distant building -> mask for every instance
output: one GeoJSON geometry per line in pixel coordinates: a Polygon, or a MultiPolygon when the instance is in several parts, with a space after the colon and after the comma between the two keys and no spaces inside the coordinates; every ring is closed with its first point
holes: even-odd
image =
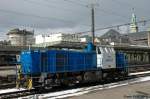
{"type": "Polygon", "coordinates": [[[113,45],[120,44],[130,44],[131,42],[130,41],[130,37],[129,39],[128,35],[124,35],[113,29],[111,29],[108,31],[99,38],[102,40],[102,44],[104,45],[108,45],[113,44],[113,45]]]}
{"type": "Polygon", "coordinates": [[[92,39],[89,35],[85,35],[80,37],[82,43],[85,43],[91,41],[92,39]]]}
{"type": "Polygon", "coordinates": [[[28,31],[24,29],[25,30],[21,30],[17,28],[15,29],[10,30],[7,34],[10,42],[12,44],[10,45],[19,46],[24,46],[33,45],[35,43],[34,36],[34,32],[32,31],[28,31]]]}
{"type": "Polygon", "coordinates": [[[133,12],[132,17],[130,27],[130,31],[131,33],[135,33],[138,32],[138,28],[136,20],[136,16],[133,12]]]}
{"type": "Polygon", "coordinates": [[[5,41],[0,41],[0,45],[11,45],[10,42],[10,41],[3,40],[5,41]]]}
{"type": "Polygon", "coordinates": [[[140,31],[142,32],[128,33],[122,36],[127,36],[128,37],[130,42],[129,43],[129,44],[136,45],[146,45],[147,47],[148,43],[148,33],[150,32],[146,31],[140,31]]]}
{"type": "Polygon", "coordinates": [[[104,34],[100,37],[102,40],[104,45],[105,44],[109,44],[113,42],[116,43],[121,43],[120,38],[121,40],[121,34],[117,31],[112,29],[110,30],[104,34]]]}
{"type": "MultiPolygon", "coordinates": [[[[85,35],[80,37],[82,43],[87,43],[91,41],[92,41],[92,37],[88,35],[85,35]]],[[[96,37],[95,36],[94,42],[96,43],[100,43],[101,42],[100,38],[96,37]]]]}
{"type": "Polygon", "coordinates": [[[43,45],[44,44],[46,46],[57,43],[62,42],[80,42],[81,41],[79,37],[77,35],[73,34],[58,33],[54,34],[44,35],[37,35],[35,38],[35,44],[38,45],[43,45]]]}
{"type": "Polygon", "coordinates": [[[104,45],[105,44],[115,44],[115,45],[119,44],[123,44],[138,45],[150,45],[150,33],[147,31],[140,31],[139,33],[138,26],[136,20],[136,15],[133,13],[132,15],[130,27],[130,33],[122,34],[115,30],[111,29],[99,38],[103,39],[102,40],[104,45]]]}
{"type": "Polygon", "coordinates": [[[147,31],[138,32],[132,33],[122,34],[115,30],[112,29],[110,30],[100,37],[101,38],[103,42],[102,44],[107,44],[105,45],[109,44],[107,45],[111,44],[115,44],[115,45],[119,44],[123,44],[138,45],[146,45],[147,47],[148,43],[148,39],[149,35],[148,36],[149,32],[147,31]]]}

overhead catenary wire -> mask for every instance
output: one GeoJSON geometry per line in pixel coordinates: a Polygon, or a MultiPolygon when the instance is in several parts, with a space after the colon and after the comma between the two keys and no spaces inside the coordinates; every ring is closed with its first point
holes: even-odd
{"type": "MultiPolygon", "coordinates": [[[[106,27],[98,28],[95,29],[95,31],[98,31],[112,28],[118,28],[118,27],[131,25],[133,23],[126,23],[122,24],[116,25],[106,27]]],[[[92,31],[88,30],[87,31],[75,32],[75,34],[79,34],[79,35],[90,32],[92,31]]],[[[146,19],[148,20],[137,21],[136,23],[150,22],[150,19],[146,19]]]]}
{"type": "MultiPolygon", "coordinates": [[[[128,19],[127,18],[129,19],[129,17],[127,17],[118,13],[111,10],[110,9],[108,10],[100,8],[97,6],[96,9],[96,13],[100,13],[101,12],[115,16],[120,17],[124,19],[128,19]]],[[[81,3],[74,1],[68,0],[64,0],[64,1],[75,4],[79,6],[86,7],[84,8],[89,8],[89,5],[85,5],[81,3]]],[[[97,5],[99,5],[98,3],[97,5]]]]}
{"type": "Polygon", "coordinates": [[[49,17],[42,16],[31,14],[19,12],[11,10],[1,9],[0,8],[0,12],[9,13],[20,15],[25,16],[34,17],[42,19],[50,20],[51,19],[55,19],[60,21],[71,22],[66,20],[56,18],[51,16],[49,17]]]}
{"type": "MultiPolygon", "coordinates": [[[[50,4],[46,4],[35,1],[27,0],[23,0],[23,1],[37,5],[41,6],[45,6],[49,8],[53,8],[53,7],[57,8],[61,8],[58,10],[64,10],[69,12],[70,13],[74,14],[75,12],[75,10],[73,10],[66,8],[62,7],[58,7],[54,5],[50,5],[51,3],[50,4]]],[[[60,19],[63,20],[73,23],[76,23],[71,20],[68,20],[67,18],[67,20],[63,18],[60,19]]],[[[81,24],[81,25],[88,26],[88,27],[92,25],[90,25],[82,23],[81,24]]],[[[82,17],[82,15],[79,16],[82,17]]],[[[48,1],[47,0],[47,2],[48,2],[48,1]]],[[[77,12],[77,11],[76,10],[76,12],[77,12]]]]}
{"type": "MultiPolygon", "coordinates": [[[[96,9],[96,13],[98,13],[102,12],[108,14],[110,14],[114,16],[120,17],[122,19],[126,19],[124,20],[129,19],[129,17],[122,15],[118,14],[118,13],[111,10],[108,11],[108,10],[100,8],[99,10],[98,6],[99,7],[99,3],[95,2],[95,5],[96,3],[97,7],[93,8],[96,9]]],[[[85,5],[76,1],[70,0],[65,0],[63,1],[67,1],[67,2],[75,4],[86,8],[90,8],[90,6],[89,5],[85,5]]],[[[76,33],[80,35],[81,34],[91,32],[93,31],[84,31],[86,32],[82,32],[76,33]]],[[[118,25],[117,28],[119,27],[118,25]]],[[[97,30],[96,29],[96,31],[97,31],[97,30]]]]}
{"type": "Polygon", "coordinates": [[[81,6],[87,8],[88,8],[88,5],[85,5],[81,3],[74,1],[68,0],[64,0],[64,1],[72,3],[73,4],[77,4],[75,5],[81,6]]]}
{"type": "Polygon", "coordinates": [[[43,0],[43,3],[32,0],[23,0],[23,1],[34,4],[41,6],[44,6],[50,8],[61,8],[58,10],[62,10],[67,11],[71,13],[73,13],[77,10],[70,9],[65,7],[60,6],[62,7],[52,4],[54,3],[50,2],[48,1],[50,0],[43,0]],[[46,2],[48,3],[44,3],[44,1],[46,2]]]}
{"type": "MultiPolygon", "coordinates": [[[[105,9],[104,9],[100,8],[102,9],[97,9],[96,13],[99,13],[101,11],[104,13],[110,14],[115,16],[120,17],[125,19],[129,18],[128,17],[121,15],[118,13],[113,11],[109,11],[105,9]],[[100,10],[100,11],[99,12],[99,10],[100,10]]],[[[89,5],[85,5],[76,1],[68,0],[64,0],[64,1],[77,5],[82,7],[89,8],[89,5]]],[[[33,2],[33,1],[31,2],[36,3],[38,2],[33,2]]],[[[28,1],[30,0],[26,0],[24,1],[28,1]]],[[[48,1],[50,0],[46,0],[44,1],[48,1]]],[[[88,26],[90,26],[89,24],[88,26]]]]}
{"type": "MultiPolygon", "coordinates": [[[[6,11],[7,10],[4,11],[4,9],[0,9],[0,11],[4,12],[16,14],[22,15],[25,16],[29,16],[38,18],[43,19],[49,20],[50,19],[54,19],[66,22],[70,23],[70,22],[70,21],[65,20],[61,19],[58,19],[54,17],[47,17],[36,15],[23,13],[21,12],[17,12],[15,11],[15,13],[14,12],[14,11],[6,11]]],[[[96,31],[101,30],[112,28],[117,27],[124,26],[126,25],[114,25],[116,26],[112,26],[101,28],[97,28],[95,29],[96,31]]],[[[76,32],[79,33],[83,33],[92,32],[90,31],[85,31],[81,32],[76,32]]],[[[141,22],[141,23],[146,22],[148,22],[144,20],[142,21],[141,22]]],[[[68,1],[70,0],[66,0],[64,1],[68,1]]],[[[71,22],[71,23],[75,23],[73,22],[71,22]]],[[[77,4],[79,3],[74,3],[77,4]]],[[[108,11],[103,11],[106,12],[108,11]]],[[[75,2],[74,0],[73,2],[75,2]]],[[[116,16],[118,16],[117,14],[116,16]]],[[[86,6],[85,5],[85,7],[86,7],[86,6]]],[[[115,16],[115,13],[114,14],[115,16]]],[[[138,23],[138,22],[137,21],[137,23],[138,23]]]]}
{"type": "Polygon", "coordinates": [[[106,9],[99,8],[98,7],[97,12],[103,11],[102,12],[110,14],[115,16],[120,17],[124,19],[129,19],[129,17],[122,15],[109,9],[108,10],[106,9]],[[98,11],[99,10],[101,11],[98,11]]]}
{"type": "MultiPolygon", "coordinates": [[[[77,4],[78,3],[70,0],[63,0],[66,1],[77,4]]],[[[90,7],[88,6],[83,5],[79,4],[84,7],[90,7]]],[[[85,32],[80,32],[77,34],[85,33],[85,32]]],[[[86,33],[89,32],[92,32],[90,31],[86,31],[86,33]]],[[[92,8],[95,9],[95,8],[96,7],[92,8]]],[[[105,12],[104,9],[103,11],[105,12]]],[[[93,28],[92,31],[93,33],[93,28]]],[[[123,17],[122,15],[121,17],[123,17]]],[[[95,4],[94,3],[94,5],[95,5],[95,4]]],[[[92,6],[92,5],[91,4],[91,6],[92,6]]],[[[95,29],[94,28],[94,30],[95,30],[95,29]]],[[[97,30],[97,29],[96,28],[96,30],[97,30]]]]}
{"type": "MultiPolygon", "coordinates": [[[[126,2],[122,0],[112,0],[113,2],[113,3],[117,4],[117,2],[120,6],[125,5],[127,5],[131,7],[131,9],[134,8],[138,9],[143,10],[143,8],[142,8],[138,6],[138,7],[130,3],[126,2]]],[[[144,9],[144,10],[145,10],[146,9],[144,9]]]]}
{"type": "MultiPolygon", "coordinates": [[[[46,19],[46,20],[55,19],[55,20],[63,21],[63,22],[67,22],[67,23],[76,23],[72,21],[68,21],[68,20],[60,19],[60,18],[56,18],[56,17],[49,16],[49,17],[43,17],[43,16],[33,15],[33,14],[25,14],[26,13],[16,12],[16,11],[8,11],[8,10],[6,10],[4,11],[4,9],[0,9],[0,11],[7,12],[7,13],[14,13],[14,14],[24,15],[24,16],[36,17],[36,18],[46,19]]],[[[108,11],[101,9],[103,12],[107,13],[108,11]]],[[[85,26],[91,26],[91,25],[87,25],[87,24],[80,24],[85,26]]],[[[111,12],[111,13],[109,12],[110,14],[116,15],[116,13],[111,12]]],[[[24,1],[28,1],[29,2],[29,0],[24,0],[24,1]]],[[[35,3],[35,2],[32,2],[32,3],[35,3]]],[[[37,4],[40,4],[36,2],[37,4]]],[[[87,6],[84,6],[84,7],[87,7],[87,6]]],[[[120,16],[117,14],[117,16],[120,16]]],[[[68,2],[69,0],[67,0],[68,2]]],[[[83,5],[82,5],[83,6],[83,5]]],[[[121,16],[122,17],[122,16],[121,16]]]]}
{"type": "MultiPolygon", "coordinates": [[[[71,23],[75,24],[75,22],[62,19],[50,16],[48,17],[36,15],[27,13],[20,12],[11,10],[1,9],[0,8],[0,12],[8,13],[13,14],[15,14],[23,16],[32,17],[40,19],[48,20],[52,19],[57,20],[61,22],[71,23]]],[[[85,26],[89,26],[91,25],[80,24],[85,26]]]]}

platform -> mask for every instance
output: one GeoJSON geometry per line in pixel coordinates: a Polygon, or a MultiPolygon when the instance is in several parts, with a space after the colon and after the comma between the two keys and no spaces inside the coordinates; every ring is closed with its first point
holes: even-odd
{"type": "Polygon", "coordinates": [[[146,81],[148,82],[144,82],[133,84],[131,84],[123,86],[113,88],[104,90],[97,91],[85,94],[80,96],[75,97],[71,97],[67,99],[150,99],[150,81],[146,81]]]}

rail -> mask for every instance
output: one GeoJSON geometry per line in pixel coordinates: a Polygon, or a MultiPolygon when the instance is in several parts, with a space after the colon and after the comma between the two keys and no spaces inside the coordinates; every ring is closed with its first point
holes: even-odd
{"type": "MultiPolygon", "coordinates": [[[[85,87],[91,90],[88,91],[97,90],[101,88],[102,87],[96,87],[93,89],[94,88],[90,89],[89,87],[94,86],[102,86],[106,88],[110,86],[107,86],[110,84],[111,87],[114,82],[115,87],[116,86],[119,86],[121,83],[121,85],[129,83],[128,84],[140,83],[137,80],[143,77],[150,76],[150,71],[147,73],[148,72],[144,73],[145,72],[134,75],[131,75],[127,77],[123,80],[117,80],[113,82],[108,82],[107,81],[103,83],[85,84],[81,84],[77,86],[71,87],[64,87],[66,88],[62,87],[53,89],[42,91],[44,90],[40,90],[38,91],[34,89],[28,90],[22,89],[24,90],[19,90],[8,92],[6,92],[0,93],[0,98],[5,99],[12,98],[25,97],[37,94],[43,94],[55,92],[75,89],[80,88],[85,88],[85,87]]],[[[46,97],[41,97],[44,98],[48,98],[46,97]]],[[[60,95],[60,97],[62,96],[64,95],[60,95]]],[[[50,96],[50,98],[54,98],[52,97],[50,96]]]]}

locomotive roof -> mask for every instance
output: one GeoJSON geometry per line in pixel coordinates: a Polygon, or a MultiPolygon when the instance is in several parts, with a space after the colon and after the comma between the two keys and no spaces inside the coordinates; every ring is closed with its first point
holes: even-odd
{"type": "Polygon", "coordinates": [[[117,50],[131,50],[144,51],[150,51],[150,47],[148,46],[134,45],[116,45],[113,47],[117,50]]]}

